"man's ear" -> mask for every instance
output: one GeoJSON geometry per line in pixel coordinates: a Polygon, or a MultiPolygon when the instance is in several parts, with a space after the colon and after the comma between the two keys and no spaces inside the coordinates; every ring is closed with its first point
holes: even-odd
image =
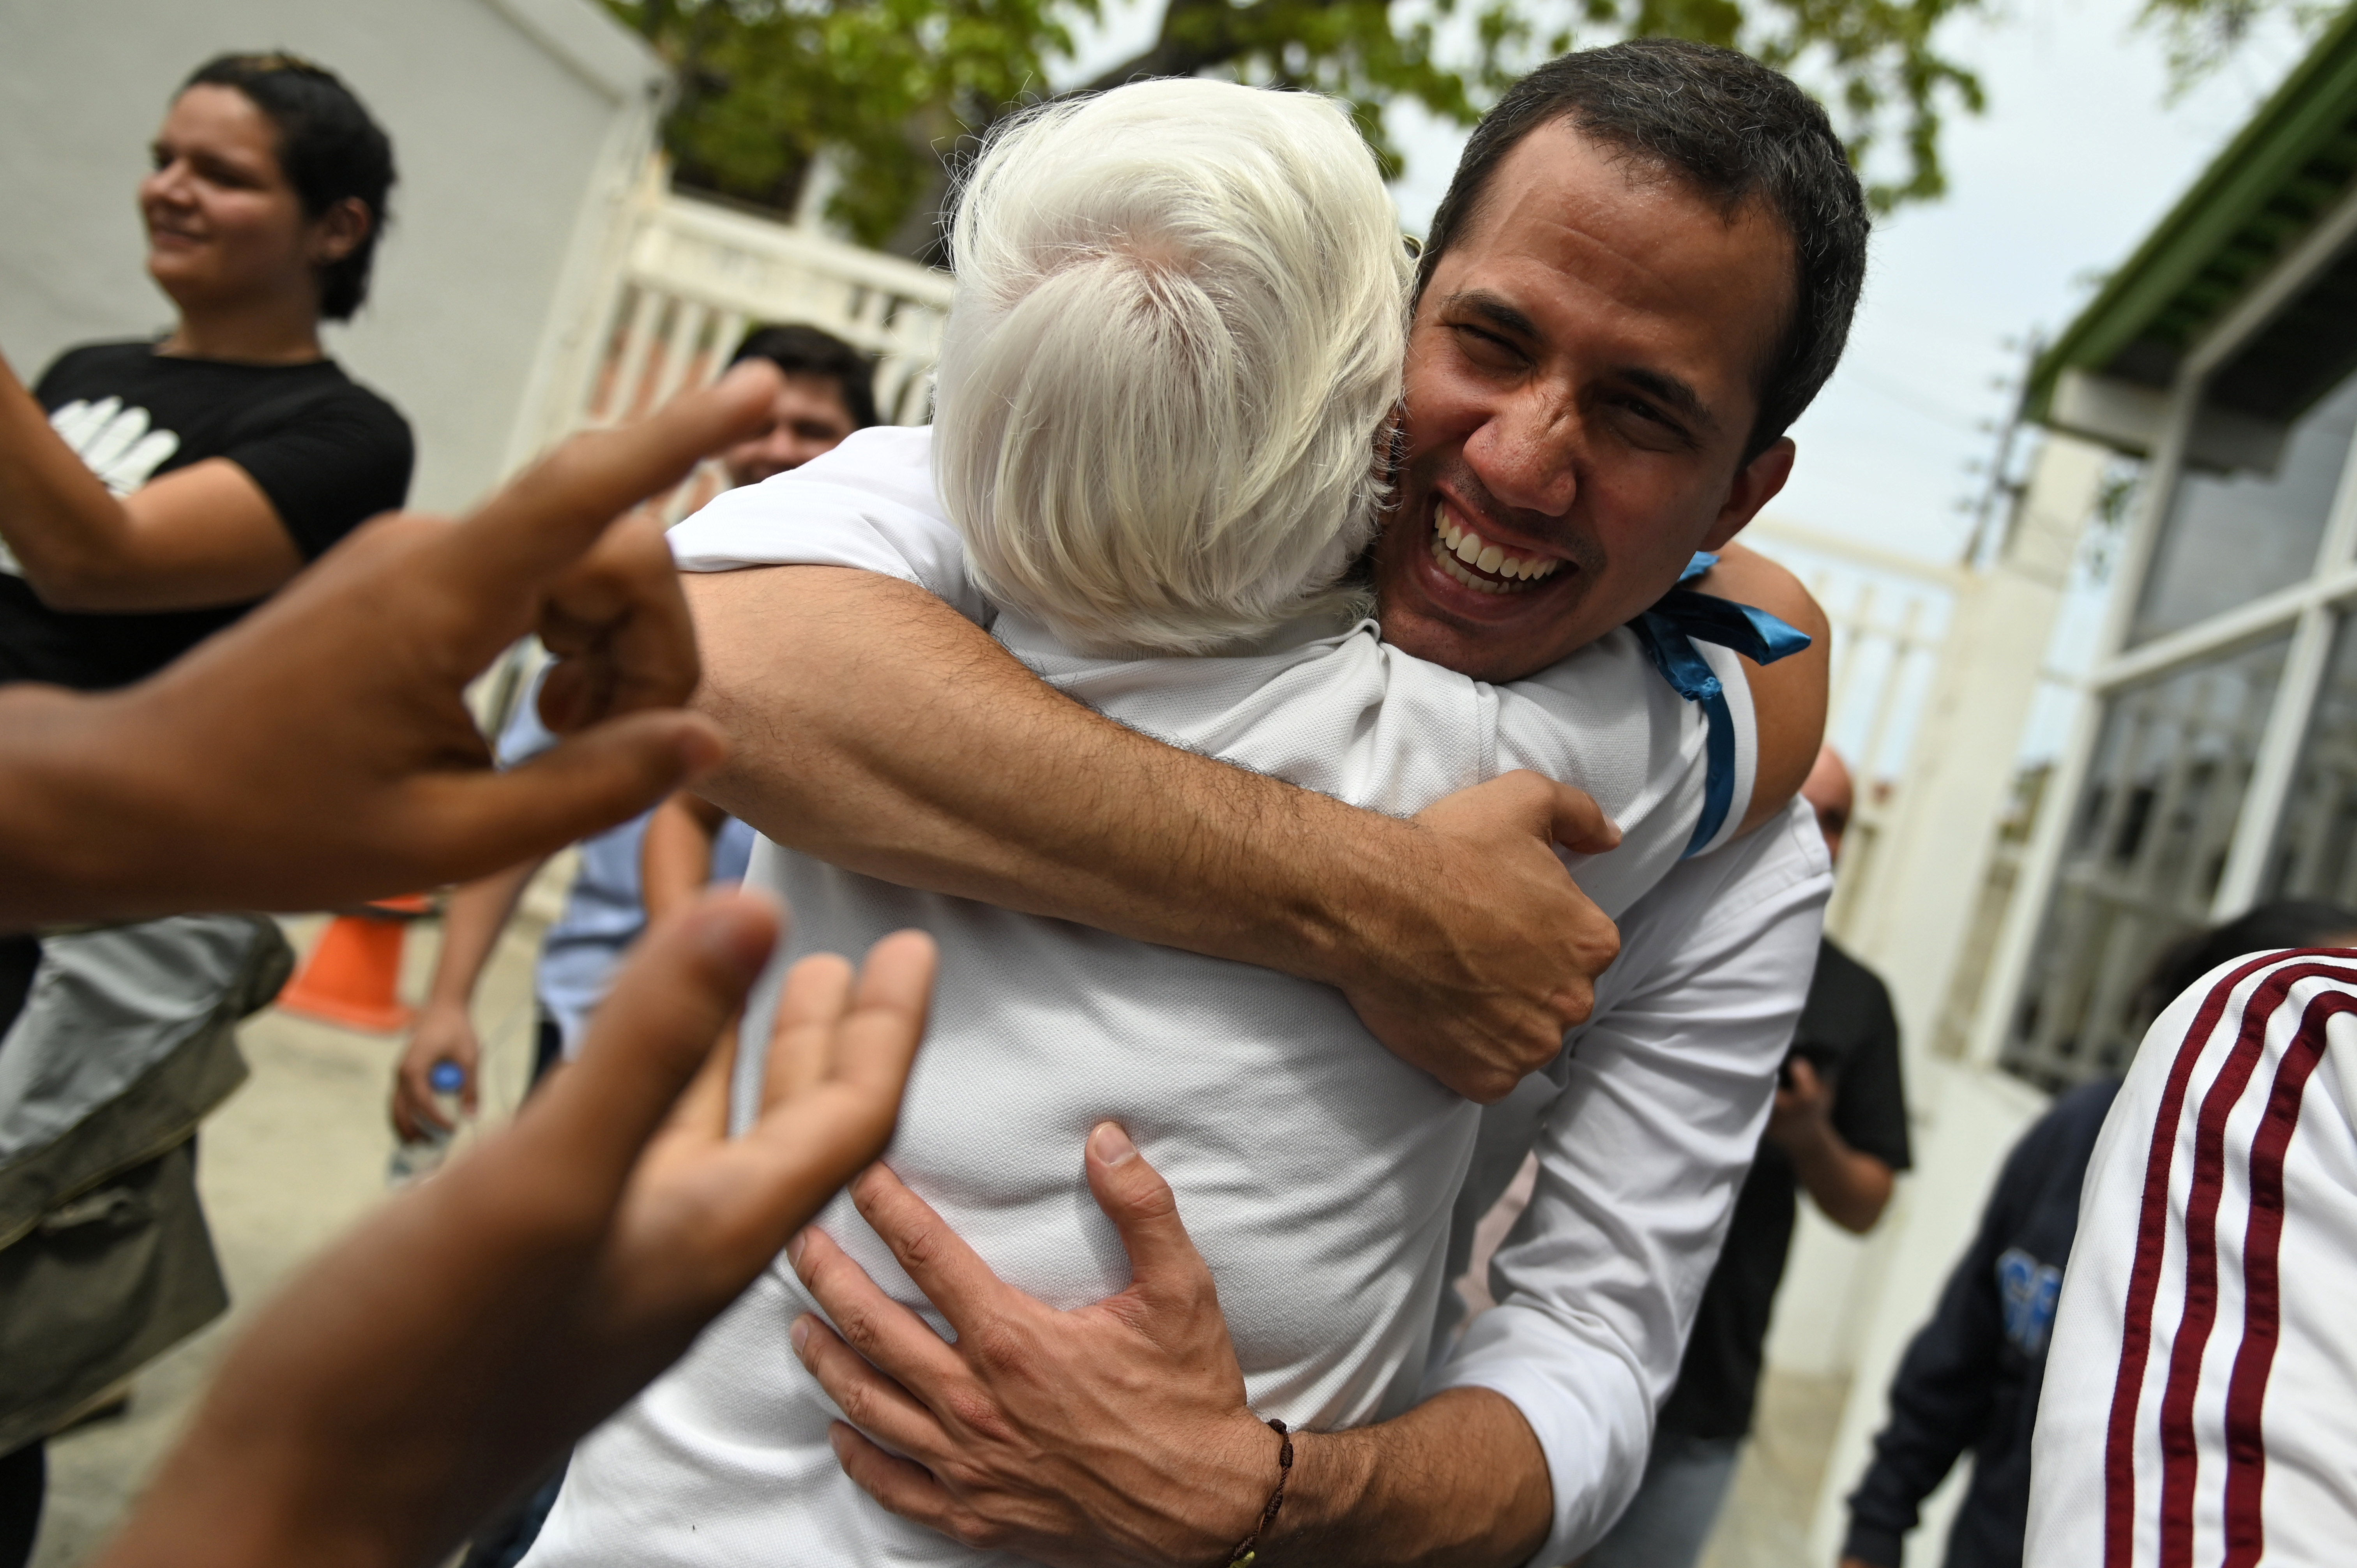
{"type": "Polygon", "coordinates": [[[1788,436],[1778,439],[1736,474],[1728,496],[1700,547],[1705,552],[1716,552],[1731,541],[1784,487],[1790,478],[1796,456],[1796,444],[1788,436]]]}

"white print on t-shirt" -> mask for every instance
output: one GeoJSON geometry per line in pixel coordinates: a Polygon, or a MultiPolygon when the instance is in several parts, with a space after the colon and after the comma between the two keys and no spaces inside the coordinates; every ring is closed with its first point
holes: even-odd
{"type": "MultiPolygon", "coordinates": [[[[151,429],[151,414],[143,407],[124,408],[121,398],[111,395],[94,403],[80,399],[64,404],[50,414],[51,427],[117,498],[143,487],[156,467],[177,452],[181,438],[171,430],[151,429]]],[[[0,572],[22,577],[22,566],[4,540],[0,540],[0,572]]]]}
{"type": "Polygon", "coordinates": [[[49,417],[53,428],[115,496],[125,496],[144,485],[156,468],[176,452],[181,440],[175,431],[152,429],[149,411],[139,407],[124,408],[121,398],[110,396],[95,403],[78,399],[59,408],[49,417]]]}

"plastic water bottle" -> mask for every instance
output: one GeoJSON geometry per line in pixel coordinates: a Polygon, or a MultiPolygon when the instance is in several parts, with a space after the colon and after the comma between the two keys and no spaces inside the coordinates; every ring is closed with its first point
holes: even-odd
{"type": "Polygon", "coordinates": [[[449,1125],[445,1129],[425,1128],[421,1137],[400,1141],[388,1162],[387,1185],[393,1187],[405,1187],[430,1175],[442,1164],[448,1152],[459,1114],[459,1096],[465,1083],[465,1072],[456,1062],[437,1061],[429,1071],[429,1081],[436,1106],[449,1125]]]}

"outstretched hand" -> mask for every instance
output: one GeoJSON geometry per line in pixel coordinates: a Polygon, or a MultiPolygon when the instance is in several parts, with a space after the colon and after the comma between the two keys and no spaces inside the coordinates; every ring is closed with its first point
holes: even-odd
{"type": "Polygon", "coordinates": [[[751,364],[634,426],[573,438],[463,520],[392,513],[364,525],[269,603],[144,683],[97,698],[24,685],[2,697],[15,769],[1,805],[18,820],[0,890],[0,924],[160,913],[193,908],[318,908],[479,876],[624,820],[719,760],[725,745],[711,723],[681,708],[699,679],[693,629],[659,526],[629,510],[767,419],[778,381],[773,368],[751,364]],[[544,690],[543,714],[568,740],[523,767],[499,773],[462,700],[465,685],[518,637],[536,631],[559,659],[544,690]]]}
{"type": "Polygon", "coordinates": [[[719,893],[658,926],[627,965],[591,1027],[580,1060],[555,1074],[505,1131],[384,1208],[312,1267],[264,1313],[229,1357],[198,1416],[103,1563],[130,1565],[429,1564],[440,1561],[481,1518],[680,1355],[840,1186],[887,1143],[927,1013],[936,959],[930,938],[905,931],[877,944],[860,974],[832,956],[806,960],[792,972],[771,1041],[759,1121],[740,1137],[726,1132],[731,1051],[714,1047],[770,951],[780,926],[775,907],[755,894],[719,893]]]}
{"type": "Polygon", "coordinates": [[[856,1206],[957,1334],[948,1345],[915,1313],[885,1294],[823,1230],[808,1230],[789,1249],[798,1274],[835,1326],[806,1315],[791,1330],[798,1355],[848,1420],[832,1432],[843,1469],[886,1509],[975,1548],[1006,1551],[1052,1565],[1187,1564],[1221,1561],[1249,1531],[1275,1481],[1278,1439],[1246,1407],[1244,1384],[1209,1270],[1185,1232],[1172,1191],[1116,1124],[1105,1122],[1088,1140],[1086,1178],[1130,1254],[1134,1280],[1123,1292],[1074,1312],[1058,1312],[1001,1281],[932,1209],[880,1165],[851,1187],[856,1206]]]}

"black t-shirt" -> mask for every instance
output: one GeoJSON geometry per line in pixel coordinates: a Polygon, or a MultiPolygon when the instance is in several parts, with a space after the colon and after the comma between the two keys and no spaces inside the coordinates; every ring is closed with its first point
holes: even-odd
{"type": "MultiPolygon", "coordinates": [[[[271,503],[305,561],[315,559],[368,518],[404,504],[414,463],[414,443],[406,421],[387,401],[354,382],[331,360],[296,366],[256,366],[161,356],[148,341],[90,345],[66,352],[41,377],[34,392],[59,433],[116,495],[126,495],[150,479],[214,456],[233,461],[250,476],[271,503]]],[[[44,605],[10,564],[0,574],[0,681],[39,680],[89,691],[122,686],[150,674],[252,607],[251,603],[164,613],[85,614],[57,611],[44,605]]]]}
{"type": "MultiPolygon", "coordinates": [[[[1784,1270],[1797,1212],[1798,1177],[1789,1156],[1764,1137],[1738,1199],[1722,1254],[1706,1288],[1674,1390],[1659,1417],[1662,1427],[1700,1437],[1739,1437],[1749,1432],[1770,1310],[1784,1270]]],[[[1846,1144],[1900,1171],[1911,1165],[1895,1013],[1881,980],[1824,940],[1792,1047],[1835,1087],[1830,1122],[1846,1144]]]]}

